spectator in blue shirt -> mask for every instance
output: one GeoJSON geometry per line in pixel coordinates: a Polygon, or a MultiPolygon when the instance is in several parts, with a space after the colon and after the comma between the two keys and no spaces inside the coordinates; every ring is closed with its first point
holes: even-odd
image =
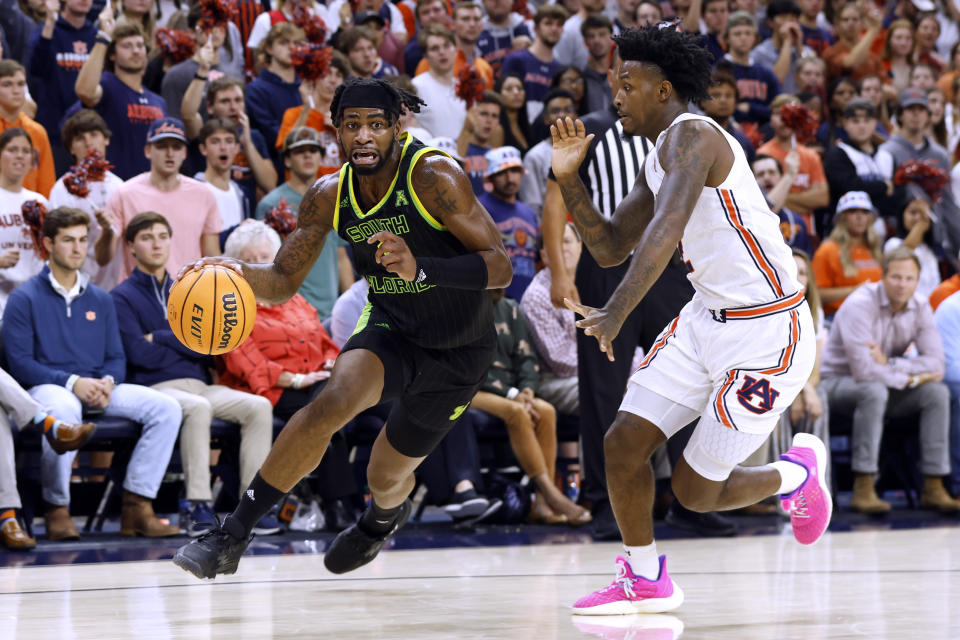
{"type": "MultiPolygon", "coordinates": [[[[255,80],[246,87],[246,105],[252,127],[260,132],[271,147],[276,142],[281,125],[284,112],[289,108],[300,106],[303,102],[299,90],[300,81],[292,65],[291,52],[292,45],[306,39],[303,31],[292,23],[282,22],[273,26],[258,48],[258,55],[262,58],[266,65],[255,80]]],[[[274,162],[279,176],[283,168],[278,156],[274,155],[274,162]]]]}
{"type": "Polygon", "coordinates": [[[528,48],[532,43],[532,35],[523,16],[513,11],[513,0],[483,0],[483,5],[486,15],[484,21],[484,29],[477,44],[482,56],[493,68],[495,75],[499,76],[503,61],[507,55],[512,52],[528,48]]]}
{"type": "Polygon", "coordinates": [[[726,35],[728,50],[720,64],[730,64],[730,71],[737,81],[738,101],[734,117],[739,122],[751,122],[760,125],[766,124],[770,117],[770,104],[780,91],[780,82],[770,68],[758,63],[751,54],[757,35],[757,29],[754,17],[745,11],[737,11],[728,19],[726,35]]]}
{"type": "MultiPolygon", "coordinates": [[[[174,535],[180,530],[155,517],[151,503],[161,484],[179,429],[182,413],[176,401],[160,392],[137,385],[124,383],[126,365],[112,297],[93,284],[80,271],[87,254],[89,216],[81,211],[61,206],[47,213],[42,224],[42,246],[51,258],[41,272],[12,292],[3,315],[3,341],[12,373],[37,401],[63,420],[79,423],[85,411],[141,422],[142,430],[129,462],[124,483],[121,535],[159,537],[174,535]]],[[[75,539],[79,536],[69,516],[71,470],[75,452],[58,453],[43,439],[41,463],[43,498],[49,504],[46,515],[48,537],[52,539],[75,539]]]]}
{"type": "Polygon", "coordinates": [[[563,26],[568,14],[561,5],[545,5],[538,9],[534,18],[534,29],[536,38],[529,48],[513,52],[504,59],[501,71],[501,77],[511,74],[518,74],[522,81],[526,94],[526,122],[531,122],[541,112],[543,97],[550,91],[552,78],[562,65],[554,59],[554,50],[563,32],[563,26]]]}
{"type": "Polygon", "coordinates": [[[496,224],[513,267],[513,280],[506,290],[507,297],[519,301],[536,272],[537,244],[539,226],[536,214],[532,208],[516,199],[525,172],[519,150],[513,147],[498,147],[487,153],[487,179],[492,189],[477,198],[490,214],[496,224]]]}
{"type": "Polygon", "coordinates": [[[71,164],[71,156],[61,145],[59,124],[63,115],[76,100],[75,83],[81,67],[88,57],[97,35],[97,26],[87,18],[93,0],[65,0],[61,13],[49,12],[42,27],[33,32],[29,43],[28,79],[31,95],[39,107],[35,118],[48,132],[58,175],[64,173],[71,164]]]}
{"type": "MultiPolygon", "coordinates": [[[[248,485],[265,459],[272,443],[272,405],[266,398],[211,383],[212,359],[188,349],[175,337],[166,319],[166,303],[173,281],[165,266],[169,256],[172,230],[166,219],[156,212],[145,212],[133,217],[124,232],[126,245],[136,259],[136,267],[128,278],[110,292],[116,306],[119,329],[127,362],[127,371],[130,382],[152,387],[177,401],[183,411],[183,427],[180,438],[187,505],[182,505],[180,525],[191,536],[198,536],[213,526],[210,466],[210,426],[213,417],[240,424],[240,488],[248,485]]],[[[260,534],[276,533],[281,527],[271,514],[266,514],[254,530],[260,534]]]]}
{"type": "Polygon", "coordinates": [[[941,303],[933,315],[943,343],[946,360],[944,380],[950,391],[950,462],[951,470],[949,478],[954,495],[960,491],[960,294],[953,294],[941,303]]]}
{"type": "Polygon", "coordinates": [[[98,36],[89,57],[82,67],[76,81],[75,90],[83,106],[95,109],[106,122],[113,135],[106,157],[114,166],[114,172],[124,180],[149,170],[149,161],[143,152],[150,124],[166,115],[166,104],[163,98],[143,87],[143,78],[147,62],[147,51],[145,39],[139,28],[131,24],[121,24],[114,29],[112,18],[101,17],[100,28],[111,40],[98,36]]]}

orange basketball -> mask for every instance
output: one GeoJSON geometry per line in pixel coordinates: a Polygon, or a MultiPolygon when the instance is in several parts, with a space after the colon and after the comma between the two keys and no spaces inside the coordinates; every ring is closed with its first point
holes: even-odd
{"type": "Polygon", "coordinates": [[[256,300],[251,288],[244,278],[231,269],[217,265],[206,265],[202,269],[189,272],[171,287],[167,305],[168,321],[175,336],[186,346],[192,350],[205,355],[216,355],[226,353],[238,347],[251,333],[256,316],[256,300]]]}

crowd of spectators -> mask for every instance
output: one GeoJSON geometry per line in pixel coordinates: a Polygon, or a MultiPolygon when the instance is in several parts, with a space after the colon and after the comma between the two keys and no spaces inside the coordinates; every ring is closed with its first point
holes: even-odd
{"type": "MultiPolygon", "coordinates": [[[[426,100],[422,111],[400,114],[401,129],[458,160],[498,228],[514,268],[513,283],[494,295],[499,341],[497,360],[470,412],[500,418],[518,465],[531,480],[531,517],[540,522],[592,523],[599,538],[613,526],[603,478],[603,435],[617,409],[630,362],[613,365],[577,332],[563,296],[602,306],[623,271],[603,268],[581,246],[550,173],[551,121],[581,116],[596,138],[581,173],[597,207],[607,216],[630,188],[654,142],[624,135],[614,108],[617,33],[668,19],[701,36],[716,63],[709,101],[693,106],[739,142],[795,256],[818,329],[818,366],[766,446],[756,453],[757,464],[781,452],[798,429],[829,437],[831,416],[852,420],[853,509],[876,514],[891,508],[875,490],[882,437],[889,419],[908,420],[919,433],[923,507],[960,512],[960,377],[956,361],[960,336],[960,217],[955,190],[960,188],[960,10],[949,0],[850,1],[740,0],[459,0],[287,0],[201,1],[174,7],[165,0],[107,3],[100,0],[3,1],[0,6],[0,310],[7,373],[0,370],[0,404],[10,415],[0,437],[0,539],[10,549],[34,544],[19,526],[12,433],[33,426],[43,433],[40,473],[48,537],[77,538],[69,510],[72,459],[93,431],[88,416],[122,416],[143,425],[123,482],[122,532],[129,535],[201,534],[212,519],[210,427],[214,417],[239,425],[238,491],[245,487],[269,450],[276,429],[321,389],[366,300],[366,282],[355,277],[348,245],[332,234],[296,297],[278,306],[260,304],[254,333],[240,349],[212,360],[183,348],[162,321],[172,276],[200,256],[227,254],[253,262],[270,262],[306,191],[317,177],[337,171],[343,162],[329,108],[335,91],[349,76],[384,78],[426,100]],[[180,520],[175,526],[154,515],[151,505],[178,440],[184,478],[180,520]],[[322,76],[303,77],[298,50],[306,42],[330,47],[322,76]],[[918,160],[940,173],[940,189],[901,179],[918,160]],[[77,190],[77,168],[95,155],[113,166],[77,190]],[[471,69],[485,91],[467,106],[457,79],[471,69]],[[580,420],[580,442],[558,442],[558,423],[571,416],[580,420]],[[807,135],[783,109],[805,106],[815,135],[807,135]],[[48,210],[40,228],[30,220],[34,202],[48,210]],[[577,473],[585,482],[577,504],[577,473]]],[[[429,495],[455,517],[487,517],[503,502],[483,487],[473,423],[468,419],[423,465],[429,495]]],[[[354,472],[346,437],[339,433],[302,494],[315,499],[306,528],[345,526],[363,500],[362,475],[354,472]]],[[[625,326],[617,344],[640,357],[691,294],[678,256],[625,326]]],[[[677,508],[667,517],[707,534],[730,534],[730,522],[677,508]]],[[[268,534],[281,526],[273,512],[255,530],[268,534]]]]}

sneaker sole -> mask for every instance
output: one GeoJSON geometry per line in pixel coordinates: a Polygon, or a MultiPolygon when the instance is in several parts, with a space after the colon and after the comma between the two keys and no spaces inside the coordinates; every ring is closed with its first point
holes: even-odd
{"type": "Polygon", "coordinates": [[[661,613],[675,610],[682,605],[684,598],[684,593],[676,583],[671,580],[673,587],[673,593],[667,598],[652,598],[639,601],[619,601],[587,608],[572,608],[572,614],[582,616],[629,615],[640,613],[661,613]]]}
{"type": "Polygon", "coordinates": [[[275,528],[268,528],[262,529],[254,528],[251,532],[259,536],[271,535],[280,533],[282,531],[282,527],[277,527],[275,528]]]}
{"type": "Polygon", "coordinates": [[[794,446],[809,448],[814,451],[816,457],[818,468],[817,480],[821,490],[821,494],[826,504],[827,511],[826,520],[826,525],[820,535],[815,539],[809,542],[797,541],[807,546],[815,544],[821,540],[828,529],[832,516],[833,505],[831,494],[825,482],[823,475],[827,457],[826,447],[822,440],[812,434],[804,433],[799,433],[794,436],[792,444],[794,446]]]}
{"type": "Polygon", "coordinates": [[[476,516],[484,512],[489,505],[489,501],[482,498],[476,498],[465,502],[454,505],[448,505],[444,507],[444,511],[453,518],[467,518],[476,516]]]}
{"type": "Polygon", "coordinates": [[[216,576],[206,574],[198,563],[187,557],[179,551],[173,556],[173,563],[177,566],[200,579],[212,579],[216,576]]]}

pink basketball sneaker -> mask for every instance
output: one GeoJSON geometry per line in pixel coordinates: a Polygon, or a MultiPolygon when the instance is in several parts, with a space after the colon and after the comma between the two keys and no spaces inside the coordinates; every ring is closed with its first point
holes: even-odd
{"type": "Polygon", "coordinates": [[[832,498],[822,474],[825,468],[827,452],[824,443],[814,435],[806,433],[799,433],[794,436],[792,447],[779,458],[807,468],[808,477],[797,490],[789,494],[780,496],[783,509],[789,514],[795,538],[802,544],[809,545],[818,541],[826,531],[832,515],[832,498]]]}
{"type": "Polygon", "coordinates": [[[625,557],[619,555],[616,560],[617,576],[610,585],[578,600],[573,606],[573,613],[580,615],[629,615],[639,613],[658,613],[674,610],[683,603],[683,592],[669,576],[667,571],[665,556],[661,554],[659,558],[660,570],[658,580],[652,581],[635,575],[625,557]]]}

